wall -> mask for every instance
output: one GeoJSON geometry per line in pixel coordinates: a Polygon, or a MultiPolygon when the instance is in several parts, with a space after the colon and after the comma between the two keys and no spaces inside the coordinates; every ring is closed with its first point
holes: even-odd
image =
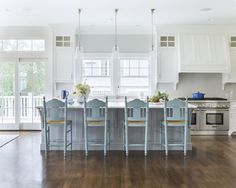
{"type": "MultiPolygon", "coordinates": [[[[151,36],[149,35],[119,35],[117,41],[120,52],[129,53],[147,53],[151,51],[151,36]]],[[[93,53],[107,53],[112,52],[112,48],[114,47],[115,39],[114,35],[82,35],[81,38],[81,44],[84,49],[84,52],[93,53]]]]}

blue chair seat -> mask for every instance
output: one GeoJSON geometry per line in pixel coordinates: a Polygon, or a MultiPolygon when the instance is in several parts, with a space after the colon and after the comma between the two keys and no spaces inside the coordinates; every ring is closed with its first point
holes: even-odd
{"type": "MultiPolygon", "coordinates": [[[[88,120],[87,122],[87,126],[105,126],[105,120],[88,120]]],[[[108,123],[107,125],[109,125],[108,123]]]]}
{"type": "MultiPolygon", "coordinates": [[[[46,124],[51,125],[64,125],[65,123],[65,121],[63,120],[51,120],[46,122],[48,123],[46,124]]],[[[67,120],[67,125],[73,124],[72,123],[72,121],[71,120],[67,120]]]]}
{"type": "MultiPolygon", "coordinates": [[[[185,121],[183,120],[167,120],[167,124],[169,124],[166,126],[185,126],[185,121]]],[[[162,126],[165,126],[165,122],[163,120],[161,123],[162,126]]]]}
{"type": "Polygon", "coordinates": [[[131,127],[145,127],[146,126],[146,122],[144,121],[128,121],[128,126],[131,127]]]}

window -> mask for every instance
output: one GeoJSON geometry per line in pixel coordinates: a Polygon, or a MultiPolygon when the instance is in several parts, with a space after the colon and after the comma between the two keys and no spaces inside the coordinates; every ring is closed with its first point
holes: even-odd
{"type": "Polygon", "coordinates": [[[91,95],[94,96],[104,95],[117,96],[134,96],[149,95],[151,91],[151,74],[149,74],[151,66],[150,59],[147,54],[121,54],[121,59],[113,61],[108,55],[96,54],[86,54],[84,59],[82,61],[82,77],[81,82],[84,81],[91,86],[91,95]]]}
{"type": "Polygon", "coordinates": [[[111,94],[112,90],[111,83],[111,64],[109,59],[85,59],[87,60],[83,60],[83,77],[87,84],[89,84],[91,87],[91,93],[92,95],[111,94]]]}
{"type": "Polygon", "coordinates": [[[17,40],[3,40],[3,51],[16,51],[17,49],[17,40]]]}
{"type": "Polygon", "coordinates": [[[135,93],[139,95],[140,93],[147,94],[148,94],[149,90],[149,60],[147,59],[121,59],[120,62],[120,76],[119,93],[122,94],[131,94],[131,95],[135,93]]]}
{"type": "Polygon", "coordinates": [[[56,47],[70,47],[71,45],[71,37],[69,36],[56,36],[56,47]]]}
{"type": "Polygon", "coordinates": [[[0,40],[0,51],[2,51],[2,40],[0,40]]]}
{"type": "Polygon", "coordinates": [[[236,47],[236,36],[232,36],[230,39],[230,46],[232,47],[236,47]]]}
{"type": "Polygon", "coordinates": [[[160,47],[175,47],[175,37],[173,36],[161,36],[160,39],[160,47]]]}
{"type": "Polygon", "coordinates": [[[45,51],[45,40],[32,40],[32,51],[45,51]]]}
{"type": "Polygon", "coordinates": [[[4,51],[45,51],[45,40],[39,39],[33,40],[29,39],[19,40],[9,39],[7,40],[0,40],[0,52],[1,50],[4,51]]]}
{"type": "Polygon", "coordinates": [[[32,49],[32,40],[18,40],[18,51],[31,51],[32,49]]]}

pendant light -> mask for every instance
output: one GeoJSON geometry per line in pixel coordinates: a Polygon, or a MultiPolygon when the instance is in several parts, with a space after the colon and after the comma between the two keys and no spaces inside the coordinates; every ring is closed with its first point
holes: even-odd
{"type": "Polygon", "coordinates": [[[78,36],[77,36],[78,38],[76,50],[75,55],[75,59],[82,59],[83,57],[83,47],[81,45],[81,30],[80,19],[82,10],[80,9],[78,9],[78,36]]]}
{"type": "Polygon", "coordinates": [[[151,46],[150,57],[152,62],[155,62],[157,59],[157,50],[155,45],[154,30],[154,23],[153,21],[155,9],[151,9],[151,46]]]}
{"type": "Polygon", "coordinates": [[[157,50],[155,43],[155,39],[156,40],[154,36],[154,17],[155,9],[151,9],[151,50],[149,56],[150,54],[150,63],[152,64],[153,70],[149,72],[151,73],[149,74],[154,74],[152,75],[156,78],[151,80],[151,91],[153,94],[156,89],[157,80],[159,79],[159,75],[157,70],[159,69],[157,59],[158,59],[157,50]],[[156,75],[158,76],[155,76],[156,75]]]}
{"type": "Polygon", "coordinates": [[[118,41],[117,38],[117,19],[118,9],[115,9],[115,44],[112,50],[112,55],[113,59],[119,59],[119,50],[117,42],[118,41]]]}

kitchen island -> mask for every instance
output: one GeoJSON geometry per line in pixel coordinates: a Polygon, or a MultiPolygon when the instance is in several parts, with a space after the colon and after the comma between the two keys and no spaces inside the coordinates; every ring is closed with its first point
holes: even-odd
{"type": "MultiPolygon", "coordinates": [[[[113,100],[108,102],[108,116],[110,124],[110,150],[123,150],[123,133],[124,111],[125,106],[124,101],[113,100]]],[[[160,102],[161,103],[149,103],[149,116],[148,139],[148,150],[160,150],[160,122],[163,121],[163,112],[164,104],[160,102]]],[[[83,104],[76,103],[72,105],[68,105],[68,119],[73,121],[73,150],[84,150],[84,141],[83,118],[83,104]]],[[[143,133],[144,129],[140,128],[132,128],[129,132],[129,143],[142,143],[144,139],[144,135],[143,133]]],[[[169,141],[181,141],[183,138],[183,131],[180,127],[172,128],[168,128],[169,141]]],[[[103,139],[103,128],[88,128],[88,135],[89,139],[98,141],[103,139]]],[[[57,127],[53,127],[51,131],[51,139],[59,139],[63,138],[63,129],[57,127]]],[[[45,150],[44,137],[44,127],[42,123],[42,129],[41,150],[45,150]]],[[[192,149],[191,140],[190,134],[188,134],[188,144],[187,149],[190,150],[192,149]]],[[[102,147],[90,146],[89,149],[99,150],[104,148],[102,147]]],[[[189,104],[189,113],[191,116],[191,112],[196,106],[189,104]]],[[[169,149],[178,150],[183,148],[178,146],[174,146],[169,149]]],[[[136,150],[143,149],[143,147],[131,147],[130,150],[136,150]]],[[[52,147],[51,149],[59,150],[63,150],[63,147],[57,147],[52,147]]],[[[37,107],[42,115],[42,107],[37,107]]],[[[41,117],[43,123],[43,118],[41,115],[41,117]]]]}

